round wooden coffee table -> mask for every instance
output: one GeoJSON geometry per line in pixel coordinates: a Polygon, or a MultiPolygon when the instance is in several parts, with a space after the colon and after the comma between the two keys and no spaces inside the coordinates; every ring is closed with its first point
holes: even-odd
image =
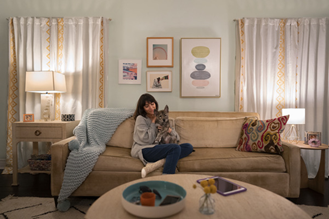
{"type": "Polygon", "coordinates": [[[296,205],[285,198],[262,188],[240,181],[229,179],[231,181],[247,188],[248,191],[228,196],[223,196],[217,193],[212,195],[215,200],[216,208],[215,213],[211,215],[204,215],[199,212],[199,198],[204,194],[202,189],[199,187],[193,190],[193,184],[197,184],[195,180],[209,177],[204,175],[180,174],[176,174],[172,175],[165,175],[149,177],[126,183],[109,191],[96,200],[88,210],[86,216],[87,219],[120,218],[139,218],[125,211],[121,203],[121,196],[124,189],[133,184],[144,181],[157,180],[172,182],[178,184],[184,188],[187,193],[185,207],[181,212],[169,218],[229,218],[244,218],[242,219],[253,218],[289,219],[293,218],[304,219],[310,219],[310,216],[296,205]]]}

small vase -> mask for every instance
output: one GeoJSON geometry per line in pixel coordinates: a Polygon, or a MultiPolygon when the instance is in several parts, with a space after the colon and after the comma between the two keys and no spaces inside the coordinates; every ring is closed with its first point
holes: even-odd
{"type": "Polygon", "coordinates": [[[199,204],[199,210],[202,214],[209,215],[213,214],[215,211],[215,201],[212,197],[210,193],[208,194],[204,194],[204,195],[200,197],[199,204]]]}

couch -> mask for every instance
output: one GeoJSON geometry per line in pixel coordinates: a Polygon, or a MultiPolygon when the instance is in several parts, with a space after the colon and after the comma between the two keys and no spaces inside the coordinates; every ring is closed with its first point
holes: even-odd
{"type": "MultiPolygon", "coordinates": [[[[188,156],[178,161],[176,174],[194,174],[217,175],[246,182],[264,188],[282,196],[292,198],[299,197],[300,187],[300,151],[298,147],[287,143],[283,143],[284,152],[280,155],[276,154],[236,151],[236,147],[240,134],[243,123],[246,117],[259,117],[258,113],[234,112],[188,112],[178,111],[169,113],[172,125],[181,137],[180,143],[190,142],[194,147],[195,152],[188,156]]],[[[71,196],[100,196],[115,187],[127,182],[141,178],[141,171],[143,164],[139,159],[131,157],[130,152],[133,141],[132,139],[135,122],[132,117],[124,121],[117,129],[108,143],[105,152],[99,156],[98,160],[90,174],[77,190],[71,196]]],[[[71,137],[55,143],[51,147],[52,164],[51,165],[51,194],[56,198],[59,194],[63,179],[65,166],[69,153],[68,143],[76,136],[71,137]]],[[[162,168],[161,168],[147,175],[147,177],[162,174],[162,168]]]]}

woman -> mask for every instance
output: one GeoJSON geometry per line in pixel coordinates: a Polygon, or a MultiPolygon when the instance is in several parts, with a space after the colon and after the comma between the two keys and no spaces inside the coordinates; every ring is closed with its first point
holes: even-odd
{"type": "MultiPolygon", "coordinates": [[[[131,152],[131,156],[138,158],[145,164],[148,162],[155,162],[161,159],[166,158],[165,164],[164,165],[163,174],[174,174],[178,160],[187,156],[193,151],[192,145],[188,143],[180,144],[182,145],[174,144],[163,144],[159,145],[153,144],[158,132],[155,123],[156,118],[155,111],[158,110],[158,103],[152,95],[146,93],[141,96],[138,101],[136,109],[134,114],[135,124],[133,139],[134,141],[131,152]]],[[[176,131],[169,128],[168,132],[173,134],[178,135],[176,131]]]]}

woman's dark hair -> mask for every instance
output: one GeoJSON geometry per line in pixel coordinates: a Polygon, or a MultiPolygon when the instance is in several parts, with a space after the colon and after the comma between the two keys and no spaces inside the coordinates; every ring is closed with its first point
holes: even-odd
{"type": "Polygon", "coordinates": [[[156,105],[156,110],[158,110],[158,104],[154,97],[151,95],[147,93],[146,93],[142,95],[141,95],[137,103],[136,109],[133,116],[134,120],[140,115],[143,115],[141,116],[146,117],[146,113],[147,114],[144,109],[144,105],[145,107],[146,103],[150,103],[154,102],[156,105]]]}

